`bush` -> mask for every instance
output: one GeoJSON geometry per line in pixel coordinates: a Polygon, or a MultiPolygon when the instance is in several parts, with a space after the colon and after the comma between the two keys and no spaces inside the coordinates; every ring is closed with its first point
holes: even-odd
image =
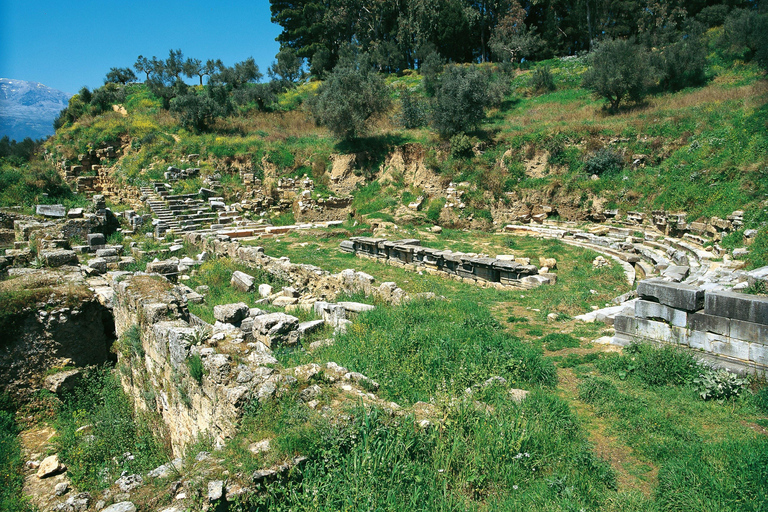
{"type": "Polygon", "coordinates": [[[693,379],[693,383],[697,385],[700,397],[705,400],[715,399],[716,400],[722,400],[738,396],[748,383],[747,379],[740,378],[736,375],[724,369],[717,370],[708,368],[697,378],[693,379]]]}
{"type": "Polygon", "coordinates": [[[606,98],[609,102],[610,111],[616,111],[622,102],[628,99],[637,102],[642,100],[652,82],[648,53],[640,46],[629,40],[606,40],[600,44],[596,50],[589,57],[590,67],[585,74],[582,83],[583,87],[592,90],[596,96],[606,98]]]}
{"type": "Polygon", "coordinates": [[[454,158],[462,158],[470,156],[473,154],[473,140],[464,133],[460,133],[450,138],[450,155],[454,158]]]}
{"type": "Polygon", "coordinates": [[[545,66],[535,69],[529,82],[529,87],[538,93],[550,91],[554,91],[556,88],[555,82],[549,66],[545,66]]]}
{"type": "Polygon", "coordinates": [[[692,382],[700,373],[700,367],[690,354],[672,346],[665,346],[661,348],[657,348],[649,344],[632,344],[624,350],[634,355],[635,361],[634,375],[643,382],[651,386],[680,385],[692,382]]]}
{"type": "Polygon", "coordinates": [[[620,155],[608,148],[602,148],[596,152],[585,162],[584,171],[589,175],[601,175],[621,170],[623,166],[623,160],[620,155]]]}
{"type": "Polygon", "coordinates": [[[693,35],[687,35],[678,41],[665,47],[661,52],[657,61],[656,66],[661,76],[661,86],[666,89],[676,91],[691,86],[702,85],[706,79],[705,71],[706,59],[706,50],[700,37],[693,35]]]}
{"type": "Polygon", "coordinates": [[[764,70],[768,68],[768,14],[753,10],[736,9],[726,19],[721,37],[718,42],[720,46],[730,58],[748,61],[755,60],[764,70]]]}
{"type": "Polygon", "coordinates": [[[399,124],[406,129],[412,129],[421,127],[425,125],[427,121],[428,113],[426,102],[422,100],[408,90],[404,90],[401,94],[401,111],[399,119],[399,124]]]}
{"type": "Polygon", "coordinates": [[[753,401],[756,407],[764,414],[768,414],[768,387],[764,387],[754,394],[753,401]]]}
{"type": "Polygon", "coordinates": [[[386,111],[390,104],[387,88],[382,78],[375,72],[356,61],[337,65],[319,88],[316,96],[310,100],[310,108],[317,124],[325,126],[336,136],[346,138],[353,138],[365,132],[372,117],[386,111]]]}
{"type": "Polygon", "coordinates": [[[431,116],[431,125],[444,137],[463,132],[467,132],[479,125],[485,117],[485,109],[488,103],[488,75],[474,67],[450,66],[440,77],[436,86],[434,103],[431,116]]]}
{"type": "Polygon", "coordinates": [[[226,109],[219,105],[215,99],[206,94],[198,94],[192,90],[173,98],[170,102],[170,111],[176,114],[179,118],[180,122],[185,128],[196,131],[204,131],[219,117],[225,115],[226,109]]]}

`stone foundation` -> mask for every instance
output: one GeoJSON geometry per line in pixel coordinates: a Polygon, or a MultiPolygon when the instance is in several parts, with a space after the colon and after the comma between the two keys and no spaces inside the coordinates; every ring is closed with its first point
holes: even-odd
{"type": "Polygon", "coordinates": [[[692,286],[655,280],[647,280],[639,283],[637,291],[639,298],[634,305],[634,312],[617,315],[614,321],[615,333],[612,343],[623,346],[633,342],[652,342],[679,345],[704,352],[713,359],[745,369],[765,372],[768,368],[768,297],[751,295],[721,290],[707,290],[692,286]]]}

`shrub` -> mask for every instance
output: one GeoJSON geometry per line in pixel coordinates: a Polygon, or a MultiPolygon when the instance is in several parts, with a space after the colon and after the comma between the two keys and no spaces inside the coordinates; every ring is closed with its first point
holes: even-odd
{"type": "Polygon", "coordinates": [[[596,96],[606,98],[609,102],[610,111],[616,111],[622,102],[628,99],[637,102],[643,99],[651,82],[651,71],[648,54],[642,47],[629,40],[605,40],[590,56],[590,67],[585,74],[582,83],[583,87],[592,90],[596,96]]]}
{"type": "Polygon", "coordinates": [[[651,386],[678,385],[689,383],[700,373],[700,367],[690,354],[672,346],[665,346],[661,348],[657,348],[649,344],[632,344],[624,350],[635,356],[635,369],[634,374],[643,382],[651,386]]]}
{"type": "Polygon", "coordinates": [[[720,400],[738,396],[748,383],[747,379],[740,378],[736,375],[724,369],[717,370],[708,368],[697,378],[693,379],[693,383],[697,385],[700,397],[705,400],[711,399],[720,400]]]}
{"type": "Polygon", "coordinates": [[[428,111],[426,102],[422,100],[408,90],[404,90],[401,94],[401,111],[399,119],[399,124],[406,129],[412,129],[421,127],[425,125],[427,121],[428,111]]]}
{"type": "Polygon", "coordinates": [[[470,156],[473,154],[473,140],[464,133],[460,133],[450,138],[450,153],[452,158],[462,158],[470,156]]]}
{"type": "Polygon", "coordinates": [[[674,43],[669,45],[662,50],[657,61],[656,66],[661,76],[661,85],[666,89],[676,91],[686,87],[700,85],[704,83],[706,79],[705,71],[706,59],[706,50],[700,36],[689,34],[674,43]]]}
{"type": "Polygon", "coordinates": [[[485,109],[488,102],[488,76],[483,72],[473,67],[451,66],[441,75],[436,86],[434,102],[431,117],[431,125],[443,136],[450,136],[462,132],[466,132],[478,126],[485,117],[485,109]]]}
{"type": "Polygon", "coordinates": [[[538,68],[533,71],[531,78],[529,82],[529,87],[538,93],[550,91],[554,91],[556,88],[555,82],[549,66],[544,66],[538,68]]]}
{"type": "Polygon", "coordinates": [[[764,387],[754,394],[753,401],[756,406],[759,410],[765,414],[768,414],[768,387],[764,387]]]}
{"type": "Polygon", "coordinates": [[[201,357],[197,354],[192,354],[186,361],[187,366],[192,377],[198,384],[202,384],[202,379],[205,373],[201,357]]]}
{"type": "Polygon", "coordinates": [[[747,61],[754,60],[764,69],[768,69],[768,14],[753,10],[736,9],[726,19],[721,37],[718,43],[725,51],[728,57],[747,61]]]}
{"type": "Polygon", "coordinates": [[[623,166],[623,159],[619,154],[608,148],[602,148],[596,152],[585,162],[584,171],[589,175],[601,175],[621,170],[623,166]]]}

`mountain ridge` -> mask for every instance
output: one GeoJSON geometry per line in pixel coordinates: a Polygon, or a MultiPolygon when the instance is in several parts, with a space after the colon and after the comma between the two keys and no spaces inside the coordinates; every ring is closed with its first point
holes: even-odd
{"type": "Polygon", "coordinates": [[[49,87],[41,83],[7,78],[0,78],[0,136],[5,136],[20,141],[27,137],[34,139],[46,138],[54,133],[53,122],[61,110],[67,106],[70,94],[49,87]]]}

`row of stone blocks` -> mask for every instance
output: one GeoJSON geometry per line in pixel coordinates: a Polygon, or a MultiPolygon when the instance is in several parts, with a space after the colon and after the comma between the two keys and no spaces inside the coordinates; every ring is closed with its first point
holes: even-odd
{"type": "Polygon", "coordinates": [[[756,368],[768,369],[768,297],[751,295],[721,290],[706,290],[687,285],[652,279],[640,282],[637,289],[638,297],[633,310],[617,316],[614,322],[616,333],[613,342],[619,345],[626,345],[634,341],[648,341],[675,344],[701,350],[722,358],[734,359],[756,368]]]}
{"type": "Polygon", "coordinates": [[[507,285],[525,284],[536,286],[552,280],[539,275],[539,269],[534,265],[524,265],[515,261],[473,256],[466,254],[422,247],[418,239],[408,239],[393,241],[381,238],[355,237],[341,243],[340,247],[342,251],[379,259],[394,261],[404,264],[411,264],[457,276],[490,283],[499,283],[507,285]]]}

